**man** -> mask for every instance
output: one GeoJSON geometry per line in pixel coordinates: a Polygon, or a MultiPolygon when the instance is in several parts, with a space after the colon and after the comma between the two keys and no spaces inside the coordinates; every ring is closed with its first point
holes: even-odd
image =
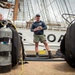
{"type": "Polygon", "coordinates": [[[40,15],[38,13],[35,18],[37,20],[32,24],[31,31],[34,32],[34,38],[35,48],[37,58],[39,54],[38,53],[38,47],[39,41],[44,44],[47,51],[48,51],[48,55],[50,59],[51,58],[51,54],[52,55],[47,42],[44,34],[44,30],[48,29],[47,28],[47,27],[44,22],[40,20],[40,15]]]}

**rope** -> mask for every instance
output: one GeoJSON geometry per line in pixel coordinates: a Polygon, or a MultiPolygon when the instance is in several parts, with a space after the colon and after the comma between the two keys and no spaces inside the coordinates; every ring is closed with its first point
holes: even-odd
{"type": "MultiPolygon", "coordinates": [[[[69,13],[69,11],[65,0],[62,1],[64,2],[68,15],[69,13]]],[[[71,20],[71,18],[69,14],[70,22],[71,20]]]]}
{"type": "Polygon", "coordinates": [[[31,20],[31,16],[29,6],[28,0],[26,0],[28,9],[29,14],[28,12],[30,18],[31,20]]]}
{"type": "MultiPolygon", "coordinates": [[[[55,19],[57,23],[58,24],[56,16],[52,5],[51,5],[50,5],[52,9],[55,19]]],[[[50,4],[51,4],[51,1],[49,0],[50,4]]]]}
{"type": "MultiPolygon", "coordinates": [[[[38,0],[36,0],[40,11],[41,11],[39,3],[38,0]]],[[[41,16],[44,22],[44,20],[42,12],[40,12],[41,14],[41,16]]]]}
{"type": "Polygon", "coordinates": [[[50,12],[46,10],[46,7],[47,3],[43,0],[43,4],[44,6],[47,19],[47,22],[50,23],[49,16],[50,15],[46,12],[50,12]]]}
{"type": "Polygon", "coordinates": [[[69,0],[66,1],[69,3],[70,10],[71,8],[71,12],[73,15],[73,11],[69,0]]]}
{"type": "Polygon", "coordinates": [[[58,1],[56,0],[56,3],[60,14],[62,22],[64,23],[64,28],[65,26],[65,24],[63,19],[61,15],[62,15],[62,11],[61,11],[58,1]]]}

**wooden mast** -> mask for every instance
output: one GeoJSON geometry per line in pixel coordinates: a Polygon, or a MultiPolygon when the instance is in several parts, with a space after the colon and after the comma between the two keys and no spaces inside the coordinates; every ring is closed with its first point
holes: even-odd
{"type": "Polygon", "coordinates": [[[17,20],[18,12],[19,0],[15,0],[15,3],[13,15],[13,21],[17,20]]]}

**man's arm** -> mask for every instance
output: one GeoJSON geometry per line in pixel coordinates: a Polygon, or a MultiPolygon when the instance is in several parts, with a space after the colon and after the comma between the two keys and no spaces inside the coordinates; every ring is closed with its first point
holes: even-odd
{"type": "Polygon", "coordinates": [[[31,28],[31,32],[34,32],[39,30],[39,29],[34,27],[34,24],[32,24],[31,28]]]}
{"type": "Polygon", "coordinates": [[[32,24],[31,28],[31,32],[34,32],[38,30],[38,28],[34,28],[34,24],[32,24]]]}
{"type": "Polygon", "coordinates": [[[47,28],[47,27],[45,23],[43,21],[42,26],[43,29],[41,30],[46,30],[47,28]]]}
{"type": "Polygon", "coordinates": [[[30,28],[31,32],[34,32],[34,27],[32,23],[31,30],[30,28]]]}

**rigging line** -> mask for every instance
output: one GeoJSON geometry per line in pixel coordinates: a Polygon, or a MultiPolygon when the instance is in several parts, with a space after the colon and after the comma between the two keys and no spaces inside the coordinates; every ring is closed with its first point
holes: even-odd
{"type": "MultiPolygon", "coordinates": [[[[60,10],[63,12],[61,13],[65,13],[65,10],[63,5],[62,0],[59,0],[61,5],[61,8],[64,10],[60,10]]],[[[66,26],[66,24],[65,22],[64,27],[66,26]]],[[[65,21],[63,18],[64,23],[65,21]]]]}
{"type": "MultiPolygon", "coordinates": [[[[51,5],[50,5],[52,9],[55,19],[57,23],[58,24],[56,16],[52,5],[51,5]]],[[[51,1],[49,0],[50,4],[51,4],[51,1]]]]}
{"type": "Polygon", "coordinates": [[[56,1],[57,0],[53,0],[52,2],[47,5],[47,7],[48,7],[56,1]]]}
{"type": "Polygon", "coordinates": [[[55,1],[59,11],[60,15],[61,15],[60,7],[59,6],[57,0],[55,1]]]}
{"type": "MultiPolygon", "coordinates": [[[[72,15],[73,13],[73,11],[71,5],[70,0],[68,0],[69,6],[71,10],[72,15]]],[[[74,19],[75,19],[75,18],[74,17],[74,19]]]]}
{"type": "MultiPolygon", "coordinates": [[[[38,0],[36,0],[38,5],[39,9],[41,12],[40,6],[38,0]]],[[[42,19],[44,20],[42,13],[40,12],[41,14],[42,19]]]]}
{"type": "Polygon", "coordinates": [[[30,0],[28,0],[29,2],[30,7],[29,5],[30,11],[31,18],[30,21],[34,19],[35,18],[32,18],[34,14],[33,6],[32,5],[32,1],[30,0]],[[32,12],[32,13],[31,14],[31,12],[32,12]],[[32,16],[32,14],[33,14],[33,15],[32,16]]]}
{"type": "Polygon", "coordinates": [[[50,30],[51,28],[51,19],[48,17],[50,17],[49,10],[47,8],[46,10],[47,4],[46,0],[44,0],[45,6],[45,8],[47,19],[49,27],[50,30]]]}
{"type": "Polygon", "coordinates": [[[31,20],[31,16],[29,6],[29,5],[28,1],[30,0],[26,0],[28,9],[29,14],[28,12],[30,18],[31,20]]]}
{"type": "MultiPolygon", "coordinates": [[[[47,14],[49,26],[51,24],[51,20],[50,16],[49,9],[47,9],[47,14]]],[[[47,6],[47,1],[46,3],[46,8],[47,6]]],[[[47,0],[45,0],[45,1],[46,1],[47,0]]],[[[45,10],[46,10],[46,9],[45,8],[45,10]]]]}
{"type": "Polygon", "coordinates": [[[34,19],[34,15],[35,15],[33,7],[32,2],[33,1],[29,0],[29,1],[30,6],[28,7],[32,9],[29,9],[31,13],[30,12],[31,17],[29,21],[33,21],[34,19]]]}
{"type": "Polygon", "coordinates": [[[8,12],[7,18],[7,20],[10,14],[10,8],[8,12]]]}
{"type": "Polygon", "coordinates": [[[28,11],[27,8],[28,10],[27,4],[27,0],[24,0],[25,3],[24,6],[25,18],[26,21],[28,18],[28,17],[27,14],[28,16],[27,11],[28,11]]]}
{"type": "MultiPolygon", "coordinates": [[[[64,2],[68,15],[69,13],[69,11],[65,0],[62,1],[64,2]]],[[[71,22],[71,18],[69,14],[69,17],[69,18],[71,22]]]]}
{"type": "Polygon", "coordinates": [[[73,11],[69,0],[66,1],[70,4],[69,5],[70,9],[72,14],[73,14],[73,11]]]}
{"type": "Polygon", "coordinates": [[[23,21],[25,16],[24,9],[24,0],[23,1],[23,21]]]}
{"type": "Polygon", "coordinates": [[[35,14],[34,13],[33,4],[32,6],[32,1],[30,0],[32,10],[33,14],[34,16],[35,14]]]}
{"type": "Polygon", "coordinates": [[[41,4],[41,9],[44,11],[41,11],[43,15],[44,20],[45,22],[45,9],[43,3],[43,2],[44,1],[40,0],[41,4]]]}
{"type": "Polygon", "coordinates": [[[19,21],[20,19],[20,15],[19,15],[21,12],[22,11],[21,6],[21,2],[23,1],[19,0],[19,6],[18,4],[19,8],[18,19],[19,21]]]}
{"type": "Polygon", "coordinates": [[[69,11],[65,0],[63,0],[64,3],[68,14],[69,14],[69,11]]]}
{"type": "MultiPolygon", "coordinates": [[[[59,5],[58,1],[56,0],[56,2],[60,15],[63,22],[65,21],[63,20],[61,14],[62,16],[62,12],[59,5]]],[[[65,26],[65,23],[64,24],[65,26]]]]}
{"type": "Polygon", "coordinates": [[[65,13],[65,10],[63,6],[62,0],[59,0],[64,13],[65,13]]]}
{"type": "MultiPolygon", "coordinates": [[[[47,11],[48,10],[44,9],[45,11],[46,16],[47,20],[47,22],[49,22],[48,15],[47,16],[47,11]]],[[[46,1],[42,0],[43,1],[43,5],[45,9],[46,8],[45,2],[46,1]]]]}
{"type": "MultiPolygon", "coordinates": [[[[49,4],[45,9],[51,5],[52,4],[53,4],[55,0],[50,3],[49,4]]],[[[43,9],[38,13],[41,13],[44,9],[43,9]]],[[[42,0],[40,0],[40,1],[41,1],[42,0]]]]}
{"type": "MultiPolygon", "coordinates": [[[[50,26],[50,23],[51,23],[50,13],[49,13],[49,9],[47,8],[47,17],[48,17],[48,22],[50,26]]],[[[46,2],[46,5],[45,8],[47,7],[47,2],[46,2]]],[[[45,0],[46,1],[46,0],[45,0]]],[[[46,9],[45,9],[46,10],[46,9]]]]}

